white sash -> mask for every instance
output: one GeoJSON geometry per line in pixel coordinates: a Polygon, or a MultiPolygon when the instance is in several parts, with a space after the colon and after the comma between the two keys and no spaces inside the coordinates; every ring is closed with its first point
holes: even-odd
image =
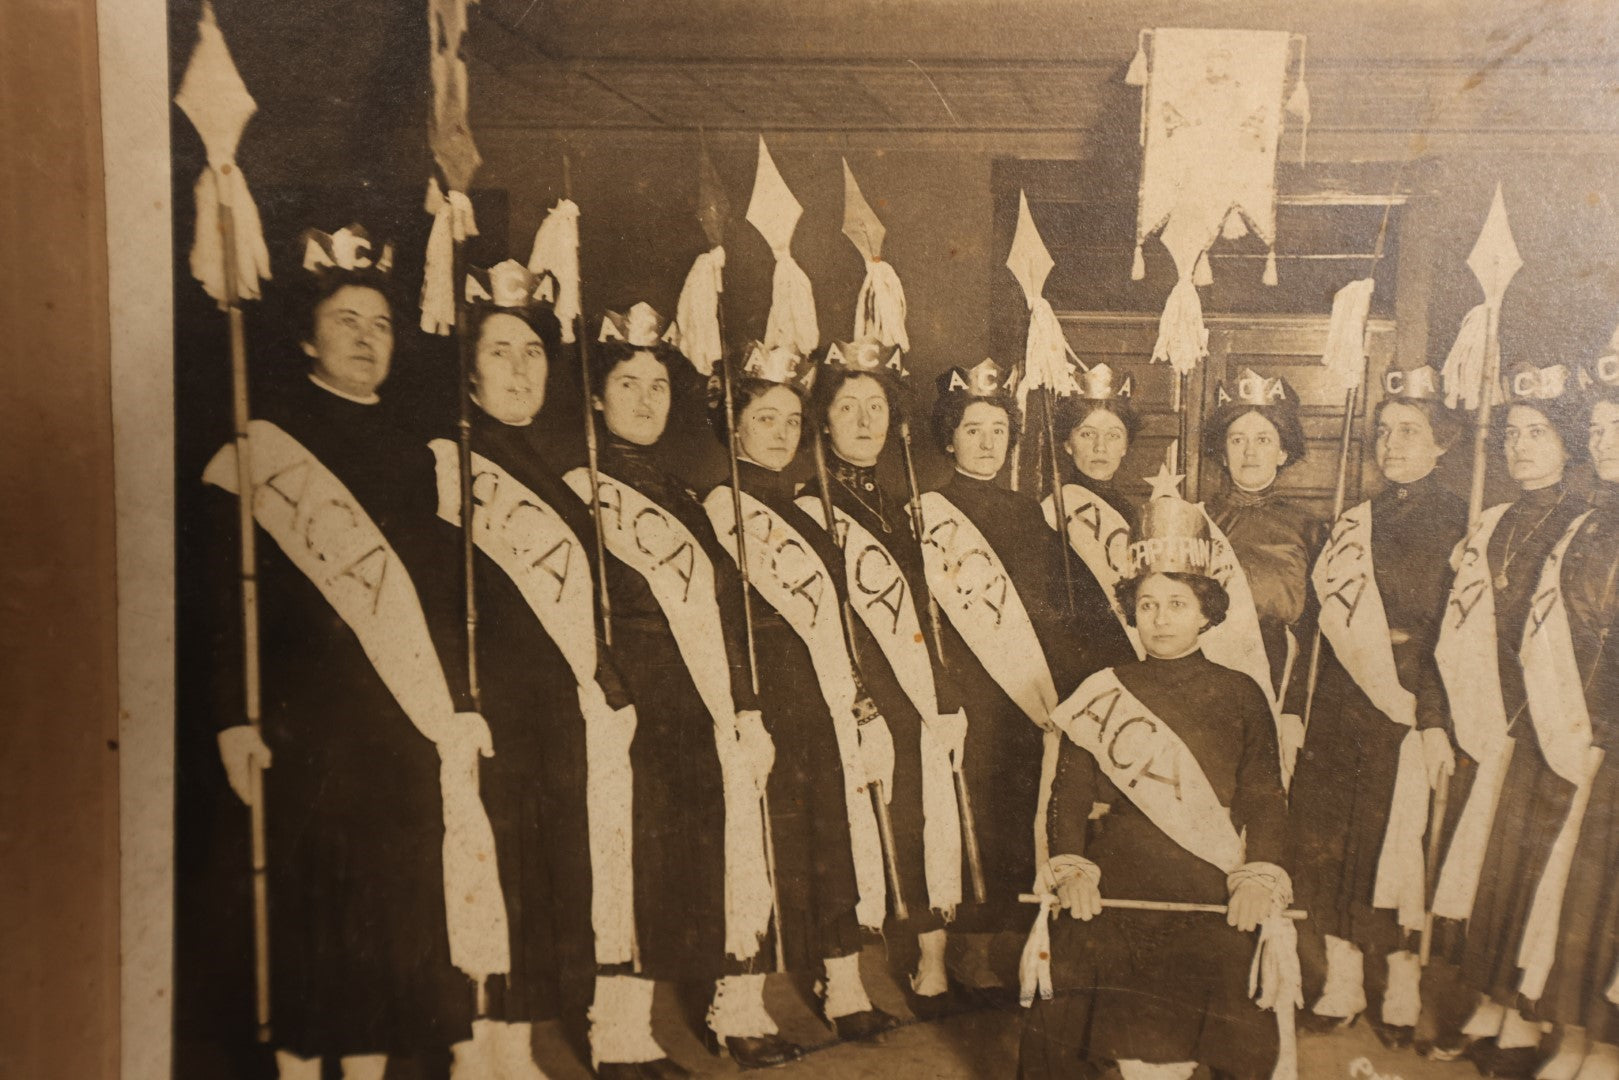
{"type": "MultiPolygon", "coordinates": [[[[961,835],[949,751],[933,732],[939,716],[933,666],[910,590],[900,566],[880,540],[841,509],[833,509],[842,540],[851,606],[875,639],[905,693],[924,721],[920,733],[924,863],[931,908],[944,912],[961,902],[961,835]]],[[[806,495],[796,500],[799,507],[824,527],[824,508],[820,498],[806,495]]]]}
{"type": "MultiPolygon", "coordinates": [[[[592,869],[592,915],[597,963],[620,964],[632,961],[634,944],[632,771],[628,751],[636,720],[632,705],[615,716],[597,679],[594,587],[584,546],[564,520],[543,500],[494,461],[473,453],[474,543],[513,581],[546,632],[563,654],[575,678],[585,726],[587,749],[587,816],[592,869]]],[[[457,528],[462,524],[458,446],[446,438],[429,443],[435,458],[439,517],[457,528]]]]}
{"type": "MultiPolygon", "coordinates": [[[[819,685],[832,719],[843,767],[843,778],[858,893],[857,916],[863,927],[881,928],[886,908],[886,885],[881,845],[871,798],[866,792],[855,708],[859,694],[838,611],[840,601],[833,578],[808,541],[776,513],[745,491],[742,496],[747,533],[747,569],[751,585],[787,622],[808,648],[819,685]]],[[[735,559],[733,489],[723,485],[712,491],[704,503],[713,526],[735,559]]]]}
{"type": "MultiPolygon", "coordinates": [[[[764,853],[761,808],[741,747],[713,568],[701,545],[681,521],[634,488],[597,471],[604,548],[644,578],[669,623],[678,651],[713,720],[715,744],[722,771],[725,812],[725,860],[726,950],[741,960],[756,955],[763,935],[768,931],[773,899],[764,853]]],[[[565,483],[588,504],[590,500],[589,470],[578,468],[565,475],[565,483]]],[[[655,708],[656,702],[641,702],[640,709],[655,708]]],[[[623,657],[625,663],[635,663],[636,657],[623,657]]]]}
{"type": "Polygon", "coordinates": [[[1463,921],[1470,917],[1499,796],[1512,751],[1501,690],[1497,646],[1494,588],[1486,554],[1493,532],[1510,503],[1486,509],[1462,545],[1434,656],[1447,692],[1457,742],[1479,765],[1439,874],[1433,902],[1433,913],[1442,917],[1463,921]]]}
{"type": "MultiPolygon", "coordinates": [[[[339,479],[291,435],[267,420],[250,420],[253,516],[294,566],[308,577],[355,636],[374,668],[412,724],[439,748],[444,831],[442,855],[448,940],[453,964],[475,980],[510,970],[508,924],[496,863],[492,829],[478,793],[478,752],[456,737],[455,706],[416,591],[407,570],[379,528],[339,479]]],[[[235,445],[226,445],[209,462],[202,480],[233,494],[239,493],[235,445]]]]}
{"type": "Polygon", "coordinates": [[[1568,547],[1591,512],[1587,511],[1571,524],[1544,565],[1531,606],[1520,651],[1529,711],[1541,752],[1556,775],[1576,785],[1570,808],[1556,839],[1529,909],[1517,960],[1523,971],[1519,992],[1532,1001],[1540,999],[1555,956],[1563,900],[1596,770],[1604,752],[1593,745],[1585,682],[1578,668],[1561,581],[1561,570],[1568,547]]]}
{"type": "Polygon", "coordinates": [[[1400,745],[1391,808],[1374,880],[1373,907],[1395,910],[1400,926],[1409,929],[1421,928],[1425,906],[1424,850],[1428,788],[1417,721],[1415,695],[1400,684],[1386,613],[1373,563],[1371,502],[1366,501],[1344,513],[1312,571],[1312,583],[1320,604],[1319,625],[1341,665],[1366,696],[1390,721],[1408,730],[1400,745]]]}
{"type": "MultiPolygon", "coordinates": [[[[1168,723],[1159,718],[1125,687],[1111,667],[1091,676],[1051,713],[1055,726],[1093,757],[1101,771],[1146,817],[1180,847],[1229,875],[1245,863],[1245,841],[1231,820],[1229,808],[1222,804],[1195,755],[1168,723]]],[[[1251,981],[1262,971],[1261,1006],[1276,1011],[1281,1048],[1272,1080],[1297,1077],[1297,1062],[1292,1013],[1301,995],[1295,928],[1279,911],[1262,922],[1251,981]]]]}
{"type": "MultiPolygon", "coordinates": [[[[1146,657],[1137,629],[1130,625],[1114,594],[1116,583],[1131,573],[1128,552],[1131,532],[1128,522],[1110,503],[1079,484],[1065,484],[1063,488],[1064,506],[1068,519],[1066,533],[1071,547],[1099,583],[1139,659],[1146,657]]],[[[1048,496],[1041,503],[1048,526],[1057,529],[1054,498],[1048,496]]]]}

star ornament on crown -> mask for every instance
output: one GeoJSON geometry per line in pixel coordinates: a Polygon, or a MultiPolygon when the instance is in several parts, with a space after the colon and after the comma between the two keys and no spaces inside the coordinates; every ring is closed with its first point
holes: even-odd
{"type": "Polygon", "coordinates": [[[1288,400],[1285,382],[1279,377],[1271,378],[1263,377],[1249,368],[1243,370],[1234,383],[1222,384],[1217,390],[1217,405],[1225,405],[1234,401],[1244,405],[1261,406],[1278,404],[1288,400]]]}
{"type": "Polygon", "coordinates": [[[951,367],[939,376],[939,386],[941,394],[964,394],[971,397],[988,398],[999,397],[1005,393],[1005,371],[991,359],[987,358],[970,369],[951,367]]]}
{"type": "Polygon", "coordinates": [[[909,373],[903,366],[903,350],[896,345],[886,345],[872,337],[850,342],[833,342],[828,345],[824,362],[830,368],[837,368],[852,372],[871,373],[884,372],[900,378],[908,377],[909,373]]]}
{"type": "Polygon", "coordinates": [[[635,304],[626,313],[608,312],[603,315],[598,342],[620,341],[637,348],[653,348],[665,341],[665,322],[653,307],[643,301],[635,304]]]}
{"type": "Polygon", "coordinates": [[[1408,370],[1389,369],[1383,376],[1383,390],[1387,398],[1409,401],[1437,401],[1443,396],[1437,371],[1430,366],[1422,365],[1408,370]]]}
{"type": "Polygon", "coordinates": [[[741,369],[744,376],[776,384],[797,386],[806,392],[813,383],[816,369],[806,358],[789,347],[780,345],[769,346],[759,341],[749,342],[745,352],[741,369]]]}
{"type": "Polygon", "coordinates": [[[1078,378],[1079,392],[1082,399],[1095,401],[1121,399],[1129,399],[1133,392],[1133,379],[1126,374],[1122,379],[1105,363],[1099,363],[1080,373],[1078,378]]]}
{"type": "Polygon", "coordinates": [[[484,271],[472,270],[468,275],[465,285],[466,299],[470,302],[481,302],[503,309],[525,309],[538,302],[554,303],[556,298],[556,278],[549,273],[536,274],[514,259],[508,259],[484,271]]]}
{"type": "Polygon", "coordinates": [[[1213,561],[1213,545],[1206,515],[1200,506],[1187,501],[1180,495],[1179,486],[1184,477],[1173,472],[1166,461],[1155,476],[1148,479],[1153,492],[1142,508],[1129,555],[1132,572],[1137,575],[1152,573],[1189,573],[1207,576],[1213,561]]]}

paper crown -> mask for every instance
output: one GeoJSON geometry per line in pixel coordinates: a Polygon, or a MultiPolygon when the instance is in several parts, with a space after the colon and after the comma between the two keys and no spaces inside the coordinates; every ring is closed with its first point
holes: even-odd
{"type": "Polygon", "coordinates": [[[1221,406],[1234,403],[1252,406],[1267,406],[1291,403],[1297,400],[1286,380],[1280,377],[1267,378],[1246,367],[1234,380],[1227,380],[1217,388],[1216,405],[1221,406]]]}
{"type": "Polygon", "coordinates": [[[1542,367],[1525,364],[1515,365],[1503,381],[1507,403],[1529,403],[1554,401],[1563,397],[1569,386],[1570,373],[1567,366],[1561,363],[1542,367]]]}
{"type": "Polygon", "coordinates": [[[1082,399],[1094,401],[1104,400],[1127,399],[1131,397],[1133,390],[1133,379],[1128,375],[1117,379],[1117,374],[1106,363],[1099,363],[1078,374],[1079,395],[1082,399]]]}
{"type": "Polygon", "coordinates": [[[1424,364],[1408,370],[1390,369],[1383,375],[1383,389],[1386,398],[1405,401],[1442,401],[1443,393],[1438,373],[1430,366],[1424,364]]]}
{"type": "Polygon", "coordinates": [[[661,316],[646,302],[638,302],[625,313],[606,312],[602,319],[598,342],[620,341],[637,348],[653,348],[664,341],[665,324],[661,316]]]}
{"type": "Polygon", "coordinates": [[[863,373],[886,372],[902,379],[910,374],[903,367],[903,353],[899,345],[885,345],[872,337],[849,342],[832,342],[827,346],[823,362],[828,367],[863,373]]]}
{"type": "Polygon", "coordinates": [[[353,224],[329,234],[313,228],[305,230],[303,267],[306,271],[317,273],[338,270],[351,272],[369,270],[384,274],[391,272],[393,260],[392,244],[384,244],[379,252],[375,252],[368,232],[361,225],[353,224]]]}
{"type": "Polygon", "coordinates": [[[741,368],[743,376],[773,383],[796,386],[807,391],[814,381],[816,365],[787,346],[766,346],[762,341],[748,342],[744,350],[741,368]]]}
{"type": "Polygon", "coordinates": [[[1602,356],[1582,367],[1579,372],[1579,381],[1582,388],[1589,389],[1594,386],[1619,387],[1619,354],[1610,353],[1602,356]]]}
{"type": "Polygon", "coordinates": [[[999,397],[1009,392],[1005,384],[1005,371],[991,359],[987,358],[970,369],[951,367],[942,372],[936,380],[939,396],[956,395],[985,398],[999,397]]]}
{"type": "Polygon", "coordinates": [[[1188,502],[1179,494],[1178,485],[1182,477],[1171,472],[1165,463],[1156,477],[1151,478],[1153,494],[1141,508],[1129,551],[1131,570],[1136,575],[1151,573],[1190,573],[1207,575],[1212,561],[1213,548],[1207,517],[1199,505],[1188,502]]]}
{"type": "Polygon", "coordinates": [[[556,298],[556,278],[548,272],[537,275],[516,260],[508,259],[486,269],[469,268],[465,283],[465,298],[470,303],[482,303],[505,309],[524,310],[539,302],[554,303],[556,298]]]}

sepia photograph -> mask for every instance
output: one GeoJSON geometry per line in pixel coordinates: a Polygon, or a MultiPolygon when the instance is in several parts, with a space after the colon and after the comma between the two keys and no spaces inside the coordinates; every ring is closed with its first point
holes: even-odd
{"type": "Polygon", "coordinates": [[[1619,1080],[1619,758],[1619,658],[1606,644],[1619,619],[1619,9],[1606,0],[358,0],[101,0],[101,89],[118,517],[122,1074],[130,1080],[609,1080],[714,1076],[1063,1080],[1619,1080]]]}

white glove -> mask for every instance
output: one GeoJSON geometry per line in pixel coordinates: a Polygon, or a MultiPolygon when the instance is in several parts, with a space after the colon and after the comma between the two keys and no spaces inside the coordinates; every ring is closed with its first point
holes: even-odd
{"type": "Polygon", "coordinates": [[[891,733],[885,718],[878,714],[858,726],[860,750],[867,785],[881,783],[884,804],[890,803],[893,795],[893,776],[895,765],[895,753],[891,733]]]}
{"type": "Polygon", "coordinates": [[[775,750],[772,738],[762,722],[762,716],[759,710],[741,710],[736,713],[737,735],[742,755],[747,764],[757,792],[761,795],[765,794],[775,759],[775,750]]]}
{"type": "Polygon", "coordinates": [[[1449,776],[1454,774],[1455,766],[1455,758],[1448,733],[1443,728],[1428,728],[1421,731],[1421,742],[1426,778],[1431,789],[1437,790],[1441,776],[1449,776]]]}
{"type": "Polygon", "coordinates": [[[1297,757],[1305,742],[1306,734],[1302,719],[1298,714],[1284,713],[1280,716],[1278,735],[1284,775],[1291,778],[1295,770],[1297,757]]]}
{"type": "Polygon", "coordinates": [[[455,712],[442,730],[439,738],[434,738],[442,761],[458,755],[493,757],[495,752],[492,743],[492,735],[485,719],[478,712],[455,712]]]}
{"type": "Polygon", "coordinates": [[[965,739],[967,731],[967,718],[964,710],[959,710],[953,713],[937,715],[930,725],[930,729],[935,738],[945,749],[949,755],[952,766],[957,772],[963,768],[965,739]]]}
{"type": "Polygon", "coordinates": [[[220,731],[217,736],[222,760],[230,787],[244,803],[251,803],[251,788],[250,777],[254,767],[267,768],[272,764],[272,754],[264,742],[258,729],[250,724],[240,724],[220,731]]]}

